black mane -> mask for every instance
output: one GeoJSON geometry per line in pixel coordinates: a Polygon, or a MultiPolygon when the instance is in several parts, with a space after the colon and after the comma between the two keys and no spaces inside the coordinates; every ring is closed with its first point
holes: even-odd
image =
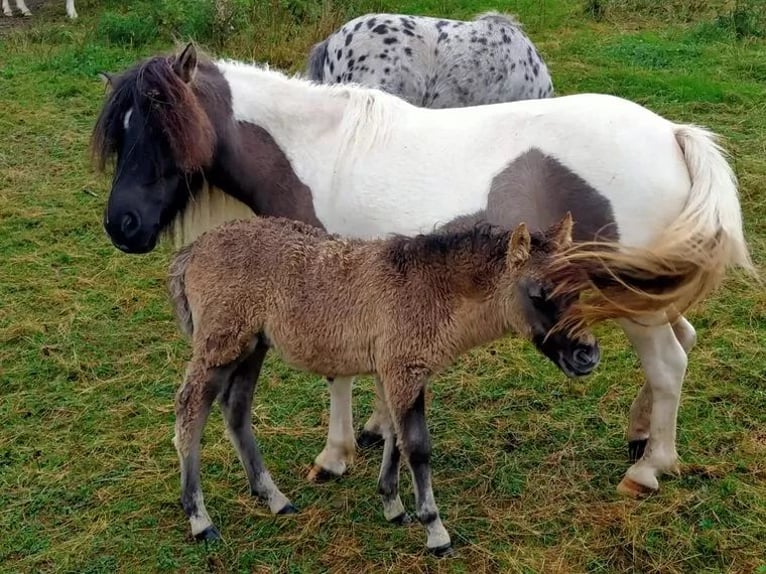
{"type": "Polygon", "coordinates": [[[137,64],[112,80],[112,89],[95,124],[91,141],[91,152],[99,168],[103,170],[109,160],[118,153],[124,134],[123,117],[130,108],[143,117],[145,124],[156,126],[164,136],[179,166],[186,171],[197,171],[211,159],[215,135],[210,120],[201,107],[190,85],[183,82],[173,68],[175,56],[153,56],[137,64]]]}

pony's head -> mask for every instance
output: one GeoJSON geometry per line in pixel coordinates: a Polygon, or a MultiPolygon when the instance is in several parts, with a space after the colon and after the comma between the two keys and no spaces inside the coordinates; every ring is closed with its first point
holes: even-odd
{"type": "Polygon", "coordinates": [[[115,163],[112,187],[104,217],[104,227],[116,247],[128,253],[146,253],[153,249],[161,232],[187,204],[191,195],[202,184],[203,170],[212,163],[216,141],[216,134],[210,118],[203,108],[193,88],[198,65],[195,47],[190,43],[179,55],[153,57],[116,76],[104,76],[110,91],[92,134],[92,152],[101,170],[113,158],[115,163]]]}
{"type": "Polygon", "coordinates": [[[568,376],[573,377],[588,375],[600,363],[600,353],[596,338],[583,326],[566,330],[559,328],[561,320],[569,315],[579,299],[579,293],[571,291],[559,295],[549,272],[551,265],[572,246],[572,214],[567,214],[562,220],[542,233],[530,234],[524,223],[520,224],[510,235],[506,258],[510,311],[509,315],[516,331],[530,340],[536,347],[568,376]]]}

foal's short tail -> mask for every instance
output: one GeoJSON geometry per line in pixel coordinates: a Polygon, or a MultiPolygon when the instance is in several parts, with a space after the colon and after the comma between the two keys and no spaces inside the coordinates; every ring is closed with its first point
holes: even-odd
{"type": "Polygon", "coordinates": [[[314,45],[310,51],[306,72],[308,79],[317,82],[322,83],[324,78],[324,65],[326,60],[328,48],[328,40],[325,40],[314,45]]]}
{"type": "Polygon", "coordinates": [[[168,285],[171,299],[179,326],[181,330],[187,337],[191,337],[193,333],[193,325],[192,316],[187,297],[185,287],[185,273],[191,257],[192,245],[187,245],[176,252],[171,261],[169,268],[169,281],[168,285]]]}
{"type": "Polygon", "coordinates": [[[671,319],[701,301],[719,286],[729,267],[740,267],[756,276],[744,236],[742,218],[735,176],[713,134],[705,129],[688,125],[676,125],[674,131],[690,175],[691,186],[687,202],[679,215],[648,248],[628,248],[600,243],[579,244],[568,251],[553,265],[552,274],[559,293],[578,293],[584,289],[591,290],[564,320],[561,326],[570,328],[611,318],[631,318],[637,320],[663,312],[671,319]]]}

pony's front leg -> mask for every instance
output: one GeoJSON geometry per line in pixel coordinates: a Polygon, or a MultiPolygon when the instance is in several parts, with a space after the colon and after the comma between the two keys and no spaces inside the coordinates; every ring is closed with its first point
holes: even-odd
{"type": "MultiPolygon", "coordinates": [[[[631,462],[636,462],[643,456],[650,433],[651,424],[650,420],[653,401],[651,387],[647,380],[643,385],[631,406],[628,433],[628,449],[631,462]]],[[[680,315],[672,324],[673,333],[687,355],[696,343],[697,338],[696,331],[689,321],[680,315]]]]}
{"type": "Polygon", "coordinates": [[[442,557],[452,554],[451,539],[440,518],[439,511],[434,498],[431,481],[431,442],[425,416],[425,386],[428,374],[419,368],[404,368],[404,369],[383,374],[383,383],[395,431],[399,439],[399,447],[409,466],[415,492],[416,516],[427,531],[427,548],[437,556],[442,557]]]}
{"type": "Polygon", "coordinates": [[[67,0],[66,3],[66,10],[68,17],[72,19],[76,19],[78,16],[76,11],[75,6],[74,0],[67,0]]]}
{"type": "Polygon", "coordinates": [[[31,12],[26,5],[24,1],[25,0],[16,0],[16,3],[17,7],[21,12],[24,16],[29,17],[32,15],[31,12]]]}
{"type": "Polygon", "coordinates": [[[197,540],[214,540],[220,537],[205,508],[200,482],[200,443],[203,430],[213,402],[220,387],[221,373],[193,360],[188,367],[184,383],[177,393],[175,405],[176,420],[174,442],[179,457],[181,470],[181,504],[190,521],[192,533],[197,540]]]}
{"type": "Polygon", "coordinates": [[[328,378],[330,397],[330,416],[327,440],[324,449],[316,458],[308,477],[312,481],[321,481],[342,476],[354,459],[355,451],[355,446],[353,426],[352,401],[353,377],[338,377],[333,380],[328,378]]]}
{"type": "Polygon", "coordinates": [[[644,495],[659,490],[658,477],[664,473],[677,472],[676,431],[677,414],[687,363],[687,355],[669,323],[653,326],[644,326],[625,319],[622,326],[638,355],[646,376],[647,384],[651,390],[650,431],[645,450],[640,460],[631,466],[618,487],[618,492],[635,496],[644,495]]]}

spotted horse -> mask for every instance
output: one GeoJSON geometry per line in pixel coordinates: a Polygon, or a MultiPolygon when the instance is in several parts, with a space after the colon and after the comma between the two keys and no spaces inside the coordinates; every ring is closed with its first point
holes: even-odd
{"type": "Polygon", "coordinates": [[[549,97],[553,96],[553,85],[547,66],[518,21],[512,17],[492,12],[480,15],[472,21],[449,20],[429,17],[393,14],[370,14],[353,19],[311,49],[306,72],[310,79],[322,83],[355,83],[384,90],[420,107],[435,108],[463,107],[549,97]]]}

